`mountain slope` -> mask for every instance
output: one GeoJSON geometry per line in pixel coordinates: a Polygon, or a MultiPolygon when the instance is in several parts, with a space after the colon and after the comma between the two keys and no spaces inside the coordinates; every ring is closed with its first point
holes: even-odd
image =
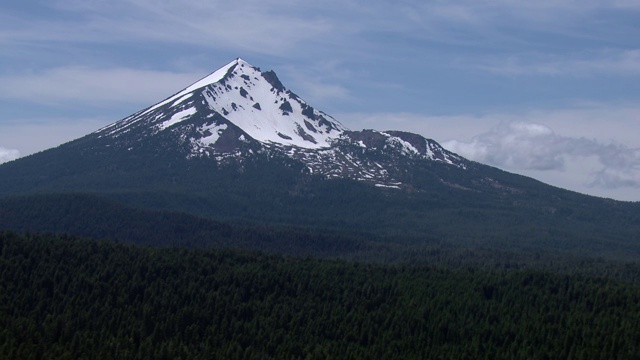
{"type": "MultiPolygon", "coordinates": [[[[640,258],[640,205],[595,198],[552,187],[531,179],[467,160],[443,148],[435,141],[407,132],[368,130],[352,131],[327,114],[312,107],[284,86],[273,71],[264,72],[239,58],[215,72],[163,101],[79,139],[28,157],[0,165],[0,197],[53,193],[66,194],[88,193],[135,208],[181,212],[212,219],[301,226],[356,234],[380,236],[413,246],[441,240],[472,247],[506,248],[532,252],[543,250],[603,254],[613,257],[640,258]]],[[[70,195],[59,200],[73,202],[78,199],[70,195]]],[[[37,196],[27,201],[38,203],[37,196]]]]}

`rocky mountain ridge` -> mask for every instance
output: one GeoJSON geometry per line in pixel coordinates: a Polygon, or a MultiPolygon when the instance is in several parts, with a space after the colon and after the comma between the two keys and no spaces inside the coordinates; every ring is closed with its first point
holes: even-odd
{"type": "Polygon", "coordinates": [[[283,85],[273,71],[262,71],[239,58],[165,100],[97,131],[89,136],[111,139],[106,146],[126,147],[127,151],[134,151],[143,142],[161,134],[176,146],[187,151],[187,158],[210,158],[219,163],[242,163],[243,159],[254,156],[284,156],[304,164],[305,172],[330,178],[345,178],[372,183],[380,187],[400,188],[405,185],[395,174],[398,160],[418,159],[431,160],[462,168],[468,165],[468,161],[446,150],[435,141],[418,135],[404,132],[371,130],[351,131],[331,116],[311,106],[283,85]]]}

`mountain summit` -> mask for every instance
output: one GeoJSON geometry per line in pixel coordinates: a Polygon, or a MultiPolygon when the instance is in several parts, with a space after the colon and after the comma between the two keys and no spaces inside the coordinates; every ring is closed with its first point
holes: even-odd
{"type": "Polygon", "coordinates": [[[465,168],[467,161],[447,151],[434,141],[414,134],[400,132],[367,130],[363,131],[351,131],[331,116],[314,108],[284,86],[273,71],[263,71],[238,58],[188,87],[163,101],[97,131],[94,136],[111,139],[109,146],[126,147],[128,151],[134,151],[146,141],[158,136],[170,138],[173,144],[188,150],[187,158],[208,157],[220,162],[228,162],[252,156],[257,152],[283,155],[304,164],[307,172],[331,178],[349,178],[373,183],[379,186],[399,187],[403,184],[391,174],[395,162],[388,159],[371,160],[371,153],[387,153],[409,158],[419,158],[437,161],[465,168]]]}
{"type": "Polygon", "coordinates": [[[188,129],[196,132],[189,137],[194,154],[205,153],[217,148],[227,149],[231,135],[240,132],[244,134],[244,140],[239,136],[234,140],[245,141],[249,138],[268,144],[276,144],[308,148],[330,147],[330,141],[339,137],[345,129],[340,123],[326,114],[311,107],[296,95],[283,86],[274,72],[263,72],[239,58],[165,100],[151,107],[98,131],[100,135],[116,138],[135,129],[143,127],[149,136],[162,131],[174,131],[184,133],[188,129]]]}

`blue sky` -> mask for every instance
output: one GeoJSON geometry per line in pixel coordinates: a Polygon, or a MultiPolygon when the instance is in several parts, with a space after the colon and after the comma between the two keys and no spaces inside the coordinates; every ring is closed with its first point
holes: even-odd
{"type": "Polygon", "coordinates": [[[72,140],[162,100],[239,56],[264,70],[275,69],[283,83],[315,107],[329,113],[350,129],[407,130],[432,138],[465,157],[575,191],[624,200],[640,201],[640,0],[541,0],[534,2],[506,0],[418,1],[296,0],[207,1],[203,2],[132,0],[71,0],[27,1],[8,0],[0,5],[0,163],[72,140]]]}

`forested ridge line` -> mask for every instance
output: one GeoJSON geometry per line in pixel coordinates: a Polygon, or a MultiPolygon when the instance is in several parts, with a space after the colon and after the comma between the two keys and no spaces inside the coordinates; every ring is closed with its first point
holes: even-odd
{"type": "MultiPolygon", "coordinates": [[[[433,266],[451,268],[516,269],[535,269],[570,274],[581,273],[587,276],[602,276],[640,283],[640,262],[630,260],[638,257],[633,245],[615,244],[606,252],[599,252],[597,247],[584,250],[594,244],[588,237],[574,239],[579,245],[568,245],[562,240],[542,235],[530,241],[519,237],[520,232],[494,230],[491,242],[472,238],[472,229],[463,230],[464,236],[426,232],[419,236],[406,235],[401,224],[395,224],[397,233],[384,235],[350,229],[341,229],[239,220],[205,218],[185,213],[132,207],[94,194],[44,194],[36,196],[0,198],[0,231],[65,234],[81,237],[110,240],[125,243],[158,247],[210,248],[258,251],[274,254],[388,264],[429,264],[433,266]]],[[[497,230],[500,225],[484,219],[497,230]]],[[[624,243],[635,243],[631,237],[624,243]]],[[[610,241],[602,240],[599,247],[610,241]]],[[[460,223],[457,228],[463,229],[465,225],[460,223]]]]}
{"type": "Polygon", "coordinates": [[[23,235],[5,231],[0,234],[0,352],[7,359],[99,359],[106,358],[160,359],[179,358],[202,359],[278,359],[451,358],[533,359],[554,358],[637,358],[640,350],[640,287],[636,284],[595,277],[528,270],[497,271],[471,268],[454,270],[424,266],[363,264],[355,262],[322,260],[228,250],[141,247],[58,235],[23,235]]]}

